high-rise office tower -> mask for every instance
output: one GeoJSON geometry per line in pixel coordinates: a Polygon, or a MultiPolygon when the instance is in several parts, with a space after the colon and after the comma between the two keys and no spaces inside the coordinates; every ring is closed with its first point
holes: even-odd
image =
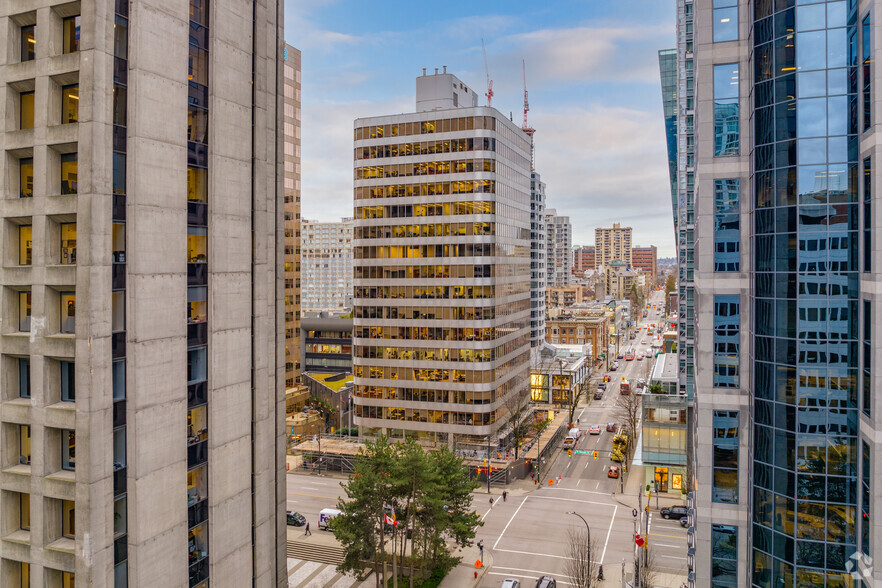
{"type": "Polygon", "coordinates": [[[0,279],[4,320],[0,336],[0,584],[7,586],[285,586],[284,378],[281,145],[281,2],[241,4],[220,0],[112,2],[82,1],[3,4],[5,95],[2,224],[4,243],[0,279]]]}
{"type": "Polygon", "coordinates": [[[558,216],[555,209],[546,209],[545,213],[546,235],[546,248],[547,288],[558,288],[567,286],[571,283],[573,259],[572,238],[572,227],[568,216],[558,216]]]}
{"type": "MultiPolygon", "coordinates": [[[[879,217],[873,191],[878,184],[878,142],[874,132],[880,113],[873,55],[880,38],[874,20],[882,6],[879,1],[702,1],[680,3],[681,13],[691,14],[695,22],[680,18],[680,41],[686,43],[694,32],[695,108],[695,240],[694,252],[696,448],[694,464],[695,518],[694,585],[817,586],[876,586],[882,582],[882,569],[866,565],[882,559],[882,536],[874,518],[882,507],[879,483],[882,422],[873,368],[879,353],[873,337],[880,327],[878,277],[880,258],[873,238],[879,217]]],[[[689,104],[683,114],[692,122],[689,104]]]]}
{"type": "Polygon", "coordinates": [[[599,227],[595,229],[595,257],[596,269],[601,270],[611,262],[615,260],[623,262],[627,266],[632,266],[632,227],[621,227],[619,223],[614,223],[613,228],[603,228],[599,227]]]}
{"type": "Polygon", "coordinates": [[[300,322],[301,314],[301,142],[301,51],[286,43],[283,54],[284,60],[284,111],[283,115],[284,157],[284,220],[285,242],[284,246],[285,312],[286,383],[286,388],[292,387],[300,380],[301,362],[300,322]]]}
{"type": "Polygon", "coordinates": [[[671,187],[672,209],[674,213],[674,219],[676,224],[677,198],[677,129],[678,119],[677,115],[678,99],[678,53],[677,49],[665,49],[658,52],[661,78],[663,109],[665,120],[666,143],[668,156],[669,172],[671,187]]]}
{"type": "Polygon", "coordinates": [[[303,277],[302,306],[304,311],[344,310],[352,307],[353,285],[353,218],[345,218],[338,222],[322,222],[305,220],[301,223],[303,243],[302,254],[302,273],[303,277]]]}
{"type": "Polygon", "coordinates": [[[428,442],[487,441],[507,422],[506,397],[528,393],[530,341],[530,137],[494,108],[477,106],[478,96],[454,75],[437,72],[416,78],[417,112],[355,120],[354,369],[356,422],[365,436],[382,432],[396,439],[408,435],[428,442]]]}
{"type": "Polygon", "coordinates": [[[531,210],[530,217],[531,227],[530,231],[531,245],[530,259],[531,271],[531,347],[540,347],[545,338],[546,311],[545,306],[547,273],[547,257],[546,242],[547,238],[545,220],[545,183],[541,181],[539,174],[534,171],[531,174],[531,210]]]}

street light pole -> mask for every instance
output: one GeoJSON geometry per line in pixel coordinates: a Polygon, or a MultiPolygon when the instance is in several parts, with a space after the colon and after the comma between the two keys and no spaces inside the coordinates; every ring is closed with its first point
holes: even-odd
{"type": "MultiPolygon", "coordinates": [[[[590,569],[591,547],[590,531],[590,527],[586,519],[579,514],[574,511],[567,511],[566,515],[567,514],[574,515],[578,517],[585,523],[587,532],[587,536],[586,549],[588,550],[589,564],[589,571],[590,569]]],[[[602,566],[602,561],[598,563],[602,566]]]]}

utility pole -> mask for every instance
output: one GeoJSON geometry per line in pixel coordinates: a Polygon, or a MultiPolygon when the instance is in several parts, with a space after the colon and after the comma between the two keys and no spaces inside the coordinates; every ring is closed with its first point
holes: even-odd
{"type": "Polygon", "coordinates": [[[486,474],[487,478],[487,485],[488,495],[491,491],[490,474],[490,470],[492,469],[491,454],[490,456],[491,446],[491,435],[488,434],[487,457],[487,470],[486,474]]]}

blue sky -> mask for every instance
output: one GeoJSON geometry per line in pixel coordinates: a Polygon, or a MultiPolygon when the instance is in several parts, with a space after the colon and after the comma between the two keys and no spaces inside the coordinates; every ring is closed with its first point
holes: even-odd
{"type": "Polygon", "coordinates": [[[352,125],[354,118],[414,111],[415,80],[425,66],[430,73],[444,66],[481,94],[487,90],[481,44],[483,36],[494,91],[493,106],[520,122],[523,118],[523,58],[526,62],[530,125],[536,128],[536,169],[547,184],[548,206],[571,218],[575,244],[594,244],[594,228],[618,222],[634,228],[634,244],[659,246],[659,256],[673,256],[674,242],[657,50],[675,46],[675,0],[633,0],[609,2],[599,0],[469,1],[451,0],[439,3],[390,0],[289,0],[286,4],[285,40],[302,51],[302,217],[329,221],[352,215],[352,125]]]}

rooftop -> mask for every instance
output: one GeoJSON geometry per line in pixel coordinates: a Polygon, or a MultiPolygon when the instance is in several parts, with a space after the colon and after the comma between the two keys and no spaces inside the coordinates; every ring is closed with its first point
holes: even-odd
{"type": "Polygon", "coordinates": [[[677,381],[678,377],[678,359],[676,353],[666,353],[658,355],[652,369],[650,379],[659,382],[670,382],[677,381]]]}
{"type": "Polygon", "coordinates": [[[329,373],[309,372],[307,375],[323,384],[329,388],[336,392],[340,391],[346,384],[353,381],[353,375],[349,373],[342,374],[338,373],[329,373]]]}

